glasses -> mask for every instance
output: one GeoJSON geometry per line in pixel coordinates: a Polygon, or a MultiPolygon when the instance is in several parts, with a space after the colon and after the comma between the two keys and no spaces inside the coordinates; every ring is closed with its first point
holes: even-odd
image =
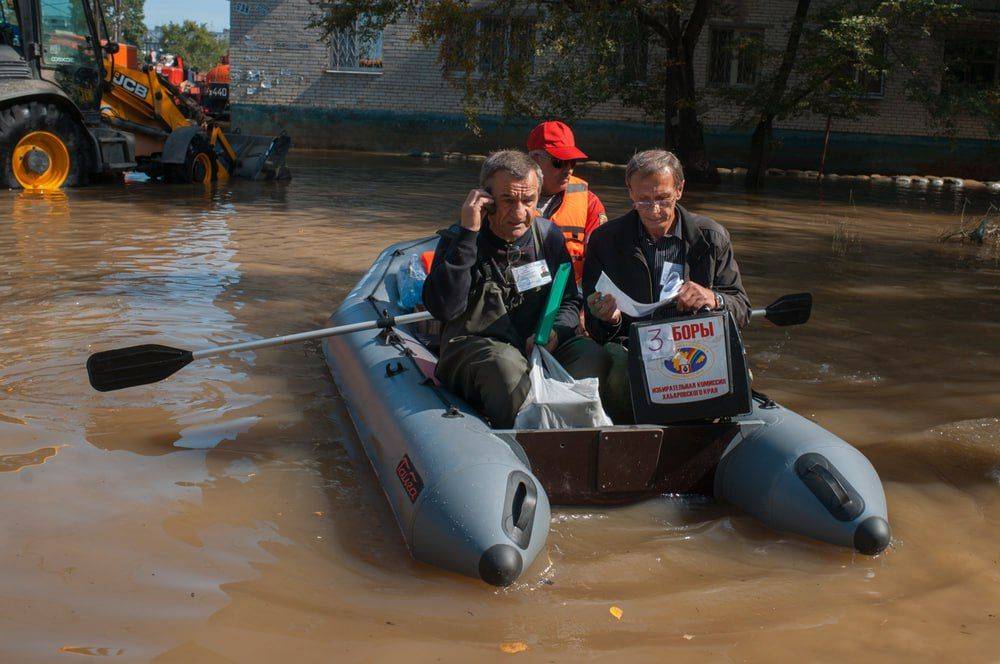
{"type": "Polygon", "coordinates": [[[550,161],[553,167],[557,169],[562,169],[565,167],[574,168],[578,160],[563,160],[550,157],[550,161]]]}
{"type": "Polygon", "coordinates": [[[675,195],[668,197],[661,198],[653,201],[634,201],[634,207],[638,210],[644,211],[660,209],[663,210],[670,209],[676,202],[679,197],[675,195]]]}

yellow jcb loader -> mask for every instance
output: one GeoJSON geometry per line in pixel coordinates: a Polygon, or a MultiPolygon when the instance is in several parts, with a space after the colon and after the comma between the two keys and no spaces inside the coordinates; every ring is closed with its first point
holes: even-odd
{"type": "Polygon", "coordinates": [[[150,66],[130,67],[117,55],[123,46],[109,39],[100,0],[0,0],[0,186],[31,189],[54,189],[82,184],[98,177],[134,170],[173,181],[207,182],[232,176],[253,179],[281,179],[289,176],[284,164],[291,140],[284,134],[274,138],[225,133],[197,106],[150,66]]]}

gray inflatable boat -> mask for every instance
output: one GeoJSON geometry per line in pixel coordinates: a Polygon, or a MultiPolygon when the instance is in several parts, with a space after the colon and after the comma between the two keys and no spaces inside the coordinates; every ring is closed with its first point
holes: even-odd
{"type": "MultiPolygon", "coordinates": [[[[324,351],[334,379],[347,402],[366,453],[391,506],[413,558],[503,587],[514,582],[544,548],[550,520],[550,500],[556,504],[612,505],[633,502],[665,493],[705,493],[735,505],[770,527],[876,555],[890,543],[885,496],[877,472],[859,451],[814,423],[754,392],[749,414],[716,422],[536,431],[491,429],[468,404],[434,382],[435,359],[427,329],[410,323],[325,338],[324,351]]],[[[330,320],[336,326],[411,313],[397,307],[396,273],[415,255],[435,249],[437,236],[386,248],[330,320]]]]}

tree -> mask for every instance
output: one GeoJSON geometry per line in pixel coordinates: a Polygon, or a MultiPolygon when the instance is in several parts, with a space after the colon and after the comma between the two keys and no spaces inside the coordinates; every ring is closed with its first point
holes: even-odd
{"type": "Polygon", "coordinates": [[[714,0],[498,0],[489,4],[465,0],[344,0],[334,3],[315,1],[318,12],[313,24],[322,28],[326,37],[351,32],[361,41],[371,40],[381,30],[405,17],[416,25],[415,38],[427,47],[437,47],[444,76],[463,91],[463,108],[471,129],[478,130],[477,118],[485,110],[497,109],[505,117],[557,117],[570,121],[584,116],[597,104],[613,99],[661,120],[664,147],[677,153],[692,180],[714,180],[718,176],[708,157],[699,112],[699,93],[695,84],[693,55],[714,0]]]}
{"type": "MultiPolygon", "coordinates": [[[[737,125],[754,125],[745,184],[750,187],[760,186],[773,146],[772,134],[774,122],[810,112],[827,118],[828,125],[833,118],[852,118],[874,113],[876,109],[868,99],[869,83],[879,81],[893,63],[909,71],[912,88],[908,97],[932,107],[929,97],[940,98],[927,93],[927,72],[931,68],[926,49],[920,47],[934,32],[954,22],[964,13],[962,6],[949,0],[841,0],[831,3],[818,3],[819,9],[809,0],[798,0],[779,65],[750,88],[722,90],[719,96],[742,110],[737,125]]],[[[765,54],[764,59],[776,59],[776,54],[765,54]]]]}
{"type": "Polygon", "coordinates": [[[206,24],[187,20],[180,23],[171,22],[161,26],[162,32],[161,44],[164,51],[178,55],[183,58],[186,65],[200,71],[204,71],[213,67],[228,50],[228,45],[227,41],[218,37],[209,30],[206,24]]]}
{"type": "Polygon", "coordinates": [[[144,0],[110,0],[103,3],[106,24],[112,40],[141,47],[146,30],[144,22],[144,0]]]}

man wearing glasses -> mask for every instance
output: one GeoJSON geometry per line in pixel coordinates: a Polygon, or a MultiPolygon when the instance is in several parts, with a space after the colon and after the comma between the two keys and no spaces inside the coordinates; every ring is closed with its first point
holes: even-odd
{"type": "Polygon", "coordinates": [[[667,317],[705,309],[729,311],[742,329],[748,323],[750,306],[728,232],[714,220],[688,211],[678,203],[683,193],[684,177],[681,164],[672,153],[661,150],[649,150],[635,154],[626,168],[626,184],[635,209],[595,230],[589,241],[583,276],[583,290],[586,301],[586,328],[592,338],[603,345],[613,361],[604,392],[618,398],[605,400],[605,409],[616,423],[629,422],[632,416],[627,379],[627,351],[620,343],[627,337],[630,324],[636,320],[667,317]],[[622,313],[612,295],[599,292],[595,286],[603,273],[627,295],[639,303],[659,302],[667,293],[676,293],[675,298],[643,319],[634,319],[622,313]]]}
{"type": "Polygon", "coordinates": [[[530,155],[542,170],[543,179],[538,208],[542,216],[554,222],[563,233],[573,264],[576,281],[582,280],[585,247],[590,235],[598,226],[607,221],[605,209],[598,197],[589,189],[586,181],[573,175],[574,167],[579,160],[587,159],[587,155],[576,147],[574,136],[569,126],[559,121],[547,121],[536,126],[529,135],[527,145],[530,155]]]}

